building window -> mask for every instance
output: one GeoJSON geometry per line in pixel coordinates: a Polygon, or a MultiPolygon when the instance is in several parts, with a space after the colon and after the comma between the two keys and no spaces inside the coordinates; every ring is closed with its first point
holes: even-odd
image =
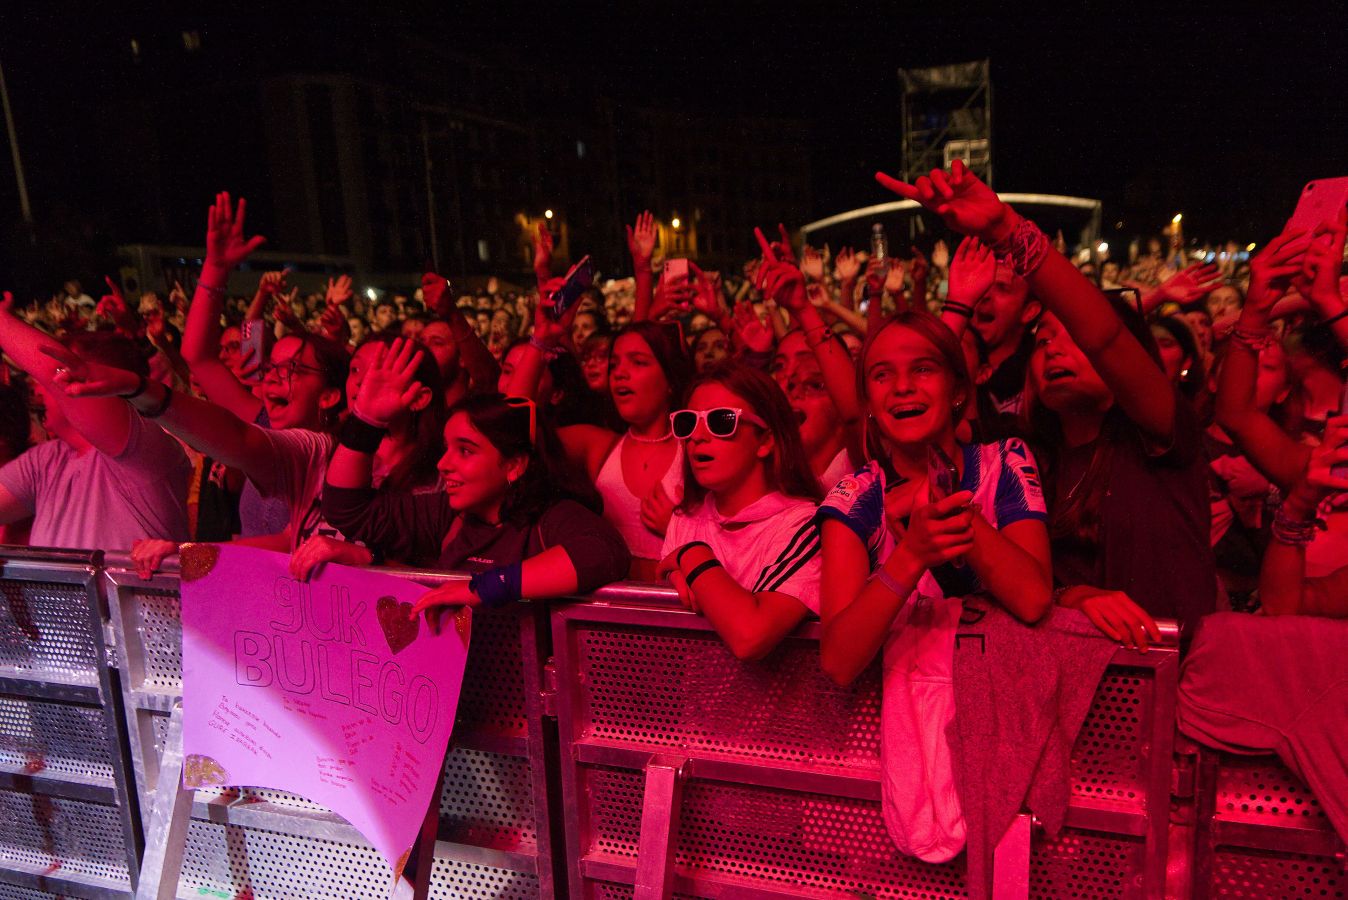
{"type": "Polygon", "coordinates": [[[586,152],[586,148],[583,141],[577,140],[576,143],[576,154],[578,159],[584,159],[586,152]]]}
{"type": "Polygon", "coordinates": [[[181,33],[184,49],[188,52],[193,52],[200,49],[201,43],[199,32],[195,31],[185,31],[181,33]]]}
{"type": "Polygon", "coordinates": [[[484,239],[479,239],[477,242],[477,250],[480,261],[485,263],[490,261],[490,251],[488,241],[484,239]]]}

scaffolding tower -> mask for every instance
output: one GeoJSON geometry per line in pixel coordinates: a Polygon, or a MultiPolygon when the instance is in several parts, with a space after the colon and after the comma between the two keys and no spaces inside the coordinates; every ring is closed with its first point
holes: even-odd
{"type": "Polygon", "coordinates": [[[904,178],[908,183],[936,168],[946,169],[955,159],[960,159],[987,184],[992,185],[992,92],[990,76],[990,60],[983,60],[921,69],[899,69],[903,85],[902,127],[904,178]]]}

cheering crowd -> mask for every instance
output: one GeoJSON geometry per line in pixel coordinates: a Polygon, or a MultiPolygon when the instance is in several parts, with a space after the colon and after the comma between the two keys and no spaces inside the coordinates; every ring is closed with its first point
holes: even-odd
{"type": "MultiPolygon", "coordinates": [[[[633,282],[579,290],[553,270],[548,231],[535,238],[536,294],[457,296],[446,278],[427,272],[418,290],[377,304],[353,295],[348,277],[332,279],[325,294],[301,297],[282,271],[265,274],[251,303],[226,296],[226,279],[264,240],[245,235],[245,203],[220,194],[209,212],[206,261],[192,294],[142,295],[136,308],[115,289],[96,306],[74,283],[50,303],[23,307],[6,294],[0,320],[8,383],[0,389],[0,544],[129,549],[146,578],[185,541],[233,541],[289,553],[292,575],[303,580],[324,564],[428,566],[473,574],[427,593],[416,608],[435,623],[443,609],[573,596],[618,580],[668,581],[741,660],[762,658],[807,617],[822,620],[821,666],[844,685],[883,655],[886,693],[934,653],[925,636],[950,633],[962,598],[978,594],[1027,625],[1062,607],[1078,610],[1111,640],[1143,650],[1160,637],[1156,619],[1178,619],[1188,642],[1201,617],[1223,608],[1273,615],[1348,617],[1348,522],[1340,502],[1348,490],[1348,417],[1341,415],[1348,311],[1341,275],[1348,215],[1277,235],[1241,266],[1234,251],[1194,265],[1155,242],[1131,262],[1080,263],[959,164],[909,184],[879,175],[881,185],[921,204],[955,234],[924,257],[796,247],[789,232],[756,235],[761,255],[732,278],[667,258],[657,272],[656,223],[646,212],[628,230],[633,282]]],[[[954,714],[948,698],[922,697],[918,705],[937,720],[954,714]]],[[[901,840],[901,850],[939,859],[943,851],[901,840]]]]}

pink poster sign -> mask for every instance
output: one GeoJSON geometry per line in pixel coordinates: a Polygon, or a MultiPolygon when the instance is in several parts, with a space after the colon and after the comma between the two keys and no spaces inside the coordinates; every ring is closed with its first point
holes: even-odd
{"type": "Polygon", "coordinates": [[[184,546],[180,559],[183,636],[184,786],[193,789],[227,785],[274,788],[300,794],[345,818],[383,855],[399,878],[430,804],[453,725],[466,662],[471,619],[467,609],[434,636],[422,620],[409,620],[408,610],[427,588],[392,575],[328,564],[306,583],[289,576],[288,555],[233,545],[197,544],[184,546]]]}

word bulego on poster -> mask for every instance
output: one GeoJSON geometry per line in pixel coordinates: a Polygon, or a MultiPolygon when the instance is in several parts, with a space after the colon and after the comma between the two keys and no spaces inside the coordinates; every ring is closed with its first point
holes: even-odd
{"type": "Polygon", "coordinates": [[[289,576],[287,555],[234,545],[192,544],[181,550],[181,587],[183,635],[184,786],[193,789],[227,785],[273,788],[300,794],[349,820],[388,861],[397,879],[401,875],[434,791],[453,725],[466,662],[471,619],[466,608],[437,636],[408,611],[427,588],[392,575],[327,563],[306,583],[289,576]]]}

